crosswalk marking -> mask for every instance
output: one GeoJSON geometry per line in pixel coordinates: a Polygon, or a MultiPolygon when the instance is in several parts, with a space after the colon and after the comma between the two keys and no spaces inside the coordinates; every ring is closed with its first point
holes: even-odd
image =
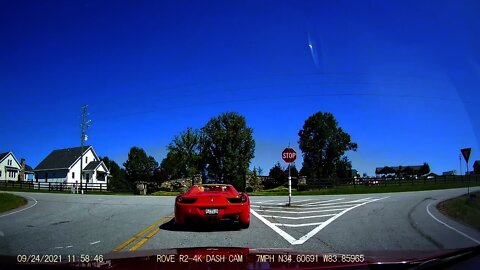
{"type": "Polygon", "coordinates": [[[259,209],[255,211],[262,212],[266,212],[283,213],[301,214],[308,213],[315,213],[324,212],[335,211],[339,211],[347,209],[348,208],[336,208],[332,209],[317,210],[309,211],[291,211],[273,210],[263,210],[259,209]]]}
{"type": "Polygon", "coordinates": [[[264,216],[267,218],[287,219],[297,220],[304,219],[308,219],[322,217],[334,216],[337,214],[326,214],[324,215],[306,216],[295,217],[277,216],[264,216]]]}
{"type": "Polygon", "coordinates": [[[311,223],[295,224],[288,224],[276,223],[272,223],[273,225],[285,227],[300,227],[311,226],[320,225],[324,222],[319,222],[315,223],[311,223]]]}
{"type": "Polygon", "coordinates": [[[313,201],[308,203],[298,204],[299,201],[293,202],[289,208],[285,203],[271,204],[272,201],[267,201],[252,203],[251,208],[251,213],[269,227],[285,239],[292,245],[298,245],[302,244],[345,213],[363,205],[388,198],[388,197],[377,198],[372,197],[350,200],[345,200],[345,198],[339,198],[328,200],[316,200],[310,199],[301,201],[313,201]],[[301,232],[301,227],[317,226],[301,237],[297,239],[292,236],[284,230],[278,227],[291,228],[297,228],[296,233],[301,232]],[[298,223],[291,223],[288,221],[295,221],[298,223]],[[313,213],[326,213],[317,215],[313,213]],[[284,220],[284,222],[278,222],[278,220],[284,220]],[[302,222],[307,220],[312,222],[302,222]]]}

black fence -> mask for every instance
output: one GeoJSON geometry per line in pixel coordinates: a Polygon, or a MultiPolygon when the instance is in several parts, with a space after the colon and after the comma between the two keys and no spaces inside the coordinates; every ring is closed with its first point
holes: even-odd
{"type": "MultiPolygon", "coordinates": [[[[80,184],[70,183],[43,182],[19,181],[0,181],[0,188],[22,189],[31,190],[57,191],[60,192],[70,192],[74,193],[76,192],[80,192],[81,188],[80,189],[80,184]]],[[[103,183],[83,183],[83,190],[88,191],[98,191],[102,192],[104,191],[108,191],[107,184],[103,183]]]]}
{"type": "Polygon", "coordinates": [[[413,185],[442,184],[461,183],[475,185],[480,184],[480,175],[454,175],[430,177],[418,177],[398,178],[394,177],[370,178],[342,179],[307,179],[306,182],[307,189],[316,189],[331,188],[337,186],[392,186],[413,185]]]}

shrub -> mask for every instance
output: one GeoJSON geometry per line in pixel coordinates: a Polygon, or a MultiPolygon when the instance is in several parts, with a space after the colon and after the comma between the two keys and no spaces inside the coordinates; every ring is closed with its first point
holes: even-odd
{"type": "Polygon", "coordinates": [[[297,191],[304,191],[308,190],[308,186],[305,184],[298,184],[297,187],[297,191]]]}

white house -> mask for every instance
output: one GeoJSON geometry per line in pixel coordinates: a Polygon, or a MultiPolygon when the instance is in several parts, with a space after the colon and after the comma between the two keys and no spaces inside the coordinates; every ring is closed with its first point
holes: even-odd
{"type": "Polygon", "coordinates": [[[83,146],[83,155],[81,155],[81,147],[61,149],[52,151],[34,170],[37,182],[73,183],[80,183],[80,164],[82,162],[83,172],[82,183],[98,183],[107,184],[107,178],[109,174],[109,170],[96,153],[92,146],[83,146]],[[80,157],[83,156],[83,161],[80,162],[80,157]]]}
{"type": "Polygon", "coordinates": [[[31,167],[25,164],[25,159],[21,159],[21,162],[18,161],[12,152],[8,152],[0,153],[0,180],[7,181],[19,181],[17,180],[23,181],[28,180],[33,181],[33,171],[31,167]]]}

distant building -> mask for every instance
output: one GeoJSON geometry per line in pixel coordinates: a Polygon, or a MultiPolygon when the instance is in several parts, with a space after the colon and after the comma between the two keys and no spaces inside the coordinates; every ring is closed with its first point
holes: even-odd
{"type": "Polygon", "coordinates": [[[376,176],[385,175],[418,175],[420,170],[423,165],[410,165],[406,166],[391,166],[377,167],[375,171],[376,176]]]}
{"type": "Polygon", "coordinates": [[[442,173],[443,176],[447,176],[456,175],[456,170],[451,170],[453,171],[447,171],[442,173]]]}
{"type": "Polygon", "coordinates": [[[473,165],[474,173],[475,174],[480,174],[480,160],[476,160],[473,165]]]}
{"type": "MultiPolygon", "coordinates": [[[[76,147],[74,148],[70,148],[55,150],[50,153],[34,170],[37,182],[75,183],[80,183],[80,167],[81,147],[76,147]]],[[[107,184],[107,178],[109,174],[109,170],[104,163],[95,152],[92,146],[83,146],[83,183],[100,183],[107,184]]]]}
{"type": "Polygon", "coordinates": [[[11,151],[9,152],[0,153],[0,180],[9,181],[22,181],[33,180],[33,171],[31,167],[26,164],[25,159],[21,159],[21,162],[19,162],[11,151]]]}

